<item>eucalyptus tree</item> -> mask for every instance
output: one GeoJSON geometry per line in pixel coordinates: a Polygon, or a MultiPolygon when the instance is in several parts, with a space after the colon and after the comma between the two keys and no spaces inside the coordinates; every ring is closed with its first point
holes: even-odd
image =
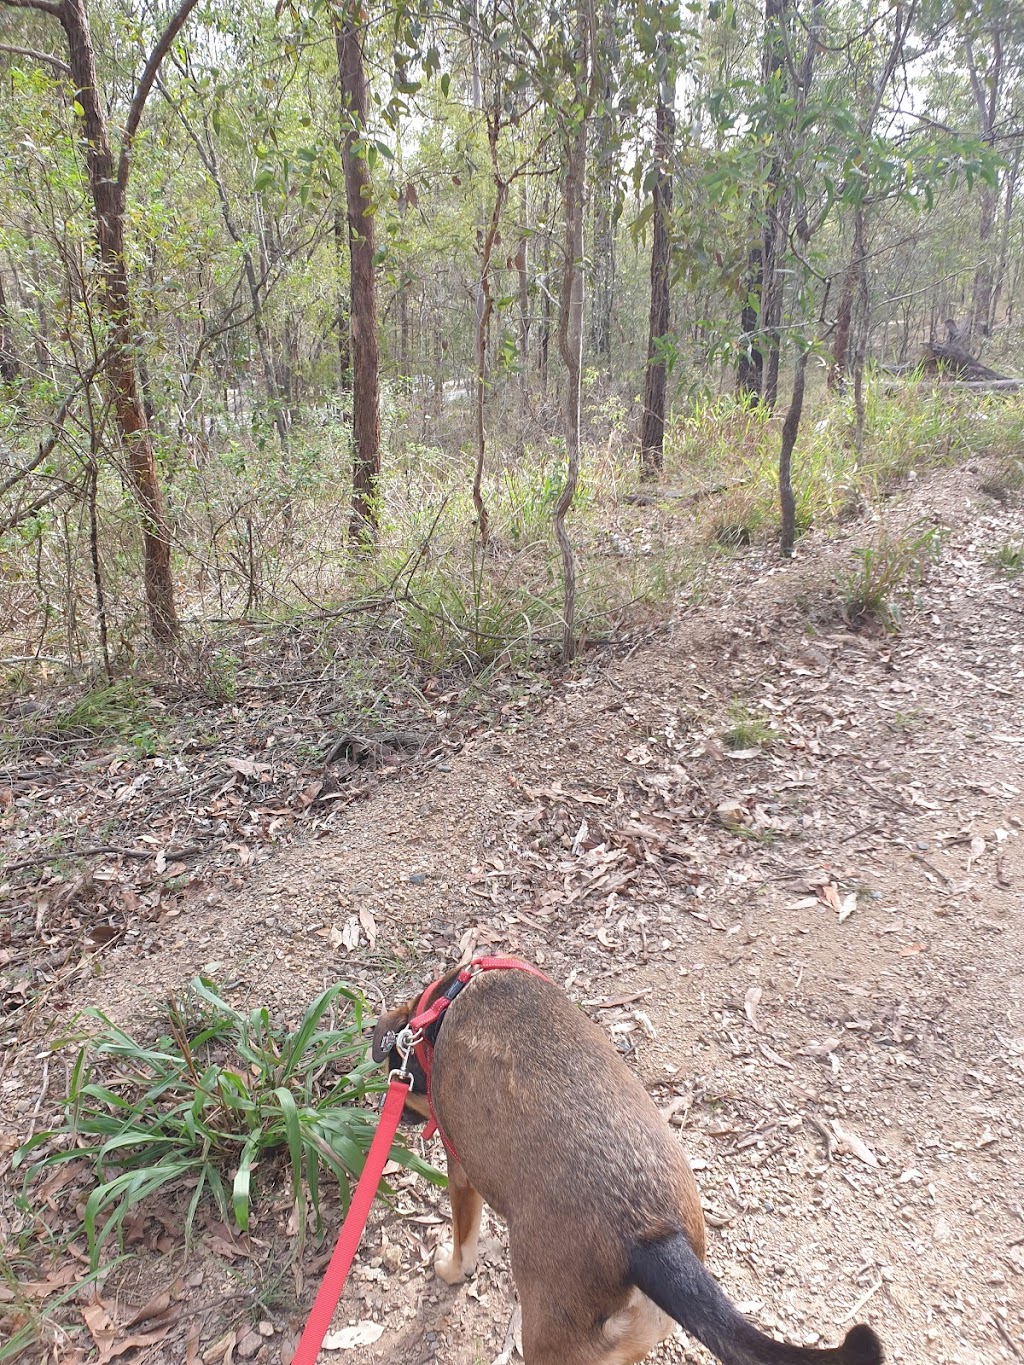
{"type": "Polygon", "coordinates": [[[141,393],[138,364],[139,341],[127,252],[128,191],[137,135],[160,67],[198,0],[180,0],[176,8],[164,17],[127,88],[116,92],[126,103],[101,88],[86,0],[0,0],[1,5],[53,19],[62,29],[66,58],[68,99],[81,127],[81,154],[85,163],[101,286],[95,291],[96,309],[107,332],[99,347],[100,370],[110,391],[129,476],[140,510],[145,598],[152,638],[161,645],[173,641],[179,629],[171,564],[171,539],[156,465],[152,433],[141,393]]]}

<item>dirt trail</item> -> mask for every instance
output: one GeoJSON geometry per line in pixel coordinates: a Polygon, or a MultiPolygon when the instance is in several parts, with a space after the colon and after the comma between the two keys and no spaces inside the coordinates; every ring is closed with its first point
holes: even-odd
{"type": "MultiPolygon", "coordinates": [[[[989,564],[995,548],[1024,531],[1021,512],[995,507],[977,491],[978,473],[958,469],[915,488],[893,517],[908,525],[923,517],[952,528],[899,637],[851,631],[826,599],[831,578],[871,533],[861,524],[834,540],[809,538],[786,569],[752,551],[737,560],[722,598],[681,612],[651,644],[558,690],[521,723],[487,734],[420,780],[392,782],[370,805],[350,808],[339,836],[285,850],[258,872],[245,892],[165,922],[151,956],[115,955],[82,997],[130,1020],[202,967],[235,984],[233,998],[272,1003],[292,1013],[318,988],[342,975],[394,1000],[456,958],[466,942],[495,943],[532,957],[589,1007],[640,1071],[694,1161],[711,1226],[710,1264],[731,1295],[763,1325],[806,1343],[832,1344],[856,1318],[875,1324],[893,1361],[998,1362],[1024,1357],[1024,591],[989,564]],[[732,751],[722,741],[736,703],[772,724],[773,742],[732,751]],[[361,920],[359,946],[340,946],[361,920]]],[[[470,1288],[450,1292],[426,1268],[444,1231],[445,1204],[416,1182],[401,1180],[398,1212],[376,1213],[335,1324],[380,1324],[376,1342],[323,1355],[333,1361],[491,1365],[508,1345],[513,1298],[499,1225],[489,1221],[483,1268],[470,1288]]],[[[283,1305],[257,1359],[277,1361],[296,1315],[283,1305]]],[[[710,1360],[682,1337],[663,1347],[656,1360],[710,1360]]],[[[222,1328],[211,1296],[203,1310],[203,1350],[222,1328]]],[[[146,1358],[170,1364],[182,1355],[163,1344],[146,1358]]]]}

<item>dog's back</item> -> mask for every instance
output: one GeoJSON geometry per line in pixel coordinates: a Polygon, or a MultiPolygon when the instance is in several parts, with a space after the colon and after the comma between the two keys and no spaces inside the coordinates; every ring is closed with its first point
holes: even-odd
{"type": "Polygon", "coordinates": [[[523,970],[482,972],[454,999],[437,1031],[432,1082],[433,1110],[450,1149],[449,1168],[456,1252],[438,1271],[450,1282],[462,1262],[459,1246],[470,1243],[474,1262],[479,1205],[476,1192],[508,1222],[511,1262],[523,1309],[523,1342],[527,1365],[625,1365],[639,1360],[679,1322],[729,1365],[879,1365],[883,1356],[875,1334],[866,1326],[852,1329],[842,1346],[826,1351],[789,1346],[765,1336],[736,1310],[704,1267],[704,1222],[694,1178],[683,1152],[648,1095],[599,1028],[552,983],[523,970]]]}

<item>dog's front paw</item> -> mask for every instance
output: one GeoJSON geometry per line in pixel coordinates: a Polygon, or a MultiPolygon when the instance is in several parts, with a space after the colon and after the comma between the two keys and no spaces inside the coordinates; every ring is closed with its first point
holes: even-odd
{"type": "Polygon", "coordinates": [[[452,1249],[444,1248],[449,1254],[439,1251],[434,1261],[434,1268],[437,1275],[447,1284],[453,1286],[463,1283],[471,1274],[475,1267],[467,1265],[462,1257],[457,1257],[452,1249]]]}

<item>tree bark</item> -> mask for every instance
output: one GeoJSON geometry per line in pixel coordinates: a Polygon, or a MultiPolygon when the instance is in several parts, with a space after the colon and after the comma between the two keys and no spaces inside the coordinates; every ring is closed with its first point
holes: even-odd
{"type": "Polygon", "coordinates": [[[798,358],[795,370],[791,400],[783,426],[780,450],[778,474],[781,520],[780,549],[784,558],[792,557],[795,543],[795,503],[791,478],[792,456],[800,426],[804,396],[806,369],[809,352],[804,349],[798,358]]]}
{"type": "Polygon", "coordinates": [[[760,306],[763,284],[763,243],[751,247],[748,252],[747,267],[746,295],[741,311],[741,332],[744,345],[739,358],[737,369],[737,393],[759,398],[762,390],[764,361],[763,352],[758,334],[760,306]]]}
{"type": "Polygon", "coordinates": [[[476,457],[472,493],[481,545],[487,547],[489,535],[489,516],[482,492],[482,485],[486,448],[485,409],[487,382],[487,332],[493,304],[490,282],[491,261],[508,186],[499,171],[497,149],[499,112],[493,111],[488,114],[488,139],[495,190],[493,210],[483,241],[477,295],[475,346],[475,383],[476,457]]]}
{"type": "MultiPolygon", "coordinates": [[[[737,368],[737,388],[739,393],[766,398],[766,355],[770,372],[774,353],[774,371],[773,388],[777,391],[778,359],[778,342],[776,336],[774,348],[769,333],[769,315],[772,311],[778,251],[778,223],[772,198],[777,191],[782,175],[779,157],[775,154],[772,158],[765,191],[767,197],[761,202],[755,197],[752,214],[755,224],[760,223],[760,240],[749,247],[747,289],[741,312],[741,329],[745,343],[737,368]]],[[[762,59],[762,82],[767,90],[784,66],[784,47],[781,30],[788,0],[765,0],[764,11],[765,26],[762,59]]]]}
{"type": "Polygon", "coordinates": [[[603,0],[599,44],[595,58],[600,65],[601,112],[595,117],[593,181],[598,190],[593,197],[593,272],[590,312],[590,341],[591,349],[605,375],[610,370],[612,325],[616,274],[615,234],[618,197],[617,117],[614,102],[619,55],[616,31],[616,8],[614,0],[603,0]]]}
{"type": "Polygon", "coordinates": [[[675,126],[674,89],[667,73],[661,84],[657,103],[654,151],[656,166],[656,177],[653,193],[650,318],[641,433],[641,471],[644,478],[655,479],[663,467],[666,412],[667,362],[665,343],[670,331],[671,295],[671,220],[673,205],[672,160],[675,126]]]}
{"type": "MultiPolygon", "coordinates": [[[[992,256],[992,241],[996,222],[1000,192],[998,186],[983,184],[979,196],[979,220],[978,225],[979,259],[973,283],[969,337],[986,337],[990,334],[995,271],[992,256]]],[[[983,140],[990,146],[995,145],[1003,72],[1003,32],[997,24],[991,32],[992,55],[984,72],[980,69],[970,36],[964,39],[964,46],[968,75],[978,114],[979,131],[983,140]]]]}
{"type": "Polygon", "coordinates": [[[567,455],[566,479],[554,509],[553,523],[563,567],[563,620],[562,659],[566,664],[573,659],[577,646],[575,623],[576,583],[575,558],[564,520],[574,500],[579,474],[581,446],[582,358],[585,289],[583,272],[588,116],[594,100],[591,68],[593,9],[578,11],[581,31],[577,79],[577,98],[582,105],[567,136],[564,188],[565,237],[558,331],[559,348],[566,374],[564,426],[567,455]]]}
{"type": "Polygon", "coordinates": [[[20,377],[21,369],[16,349],[12,326],[6,298],[4,291],[2,274],[0,277],[0,381],[7,383],[15,383],[20,377]]]}
{"type": "Polygon", "coordinates": [[[368,122],[368,90],[363,56],[359,0],[345,0],[335,29],[338,70],[343,108],[351,121],[341,148],[346,191],[350,265],[350,306],[353,389],[353,480],[350,534],[360,540],[375,536],[378,517],[376,494],[380,473],[379,394],[379,349],[377,326],[374,207],[364,139],[368,122]]]}
{"type": "Polygon", "coordinates": [[[81,116],[94,228],[104,282],[96,303],[108,327],[103,373],[111,392],[116,420],[128,463],[129,478],[141,509],[145,595],[151,635],[156,643],[167,644],[180,633],[175,605],[170,549],[170,535],[157,473],[152,437],[140,394],[136,356],[138,351],[125,252],[125,208],[134,137],[161,60],[197,0],[184,0],[155,47],[132,98],[116,167],[110,141],[104,106],[99,96],[90,26],[84,0],[61,0],[58,16],[66,34],[73,83],[81,116]]]}
{"type": "Polygon", "coordinates": [[[851,333],[855,300],[862,289],[865,273],[865,212],[863,202],[858,200],[854,210],[854,230],[850,261],[844,276],[837,313],[831,363],[829,367],[827,383],[830,389],[841,393],[845,391],[849,370],[851,333]]]}

